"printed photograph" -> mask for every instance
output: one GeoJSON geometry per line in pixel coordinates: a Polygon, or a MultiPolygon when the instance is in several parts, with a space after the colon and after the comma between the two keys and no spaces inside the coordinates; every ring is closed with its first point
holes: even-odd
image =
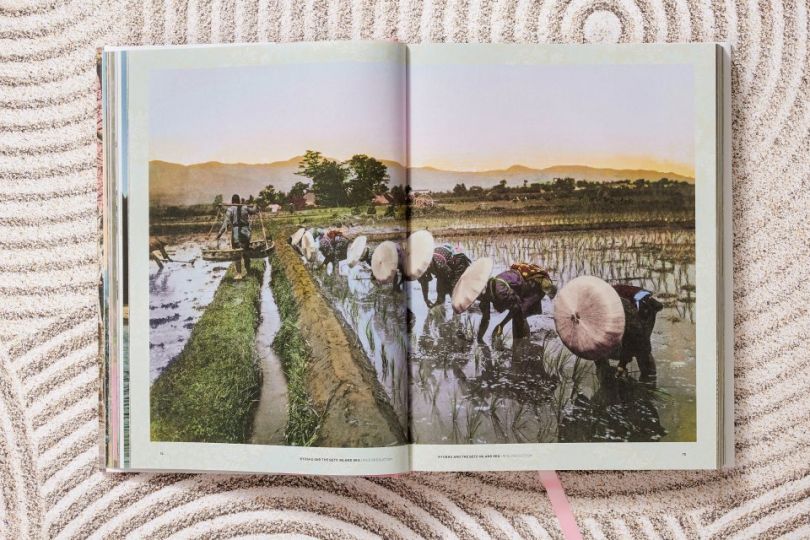
{"type": "Polygon", "coordinates": [[[321,58],[275,65],[155,71],[150,81],[149,129],[150,271],[150,419],[152,440],[336,447],[380,447],[407,444],[455,444],[692,441],[696,438],[695,377],[695,104],[692,66],[676,64],[591,64],[487,63],[461,52],[458,61],[421,61],[412,55],[406,76],[404,53],[393,44],[388,54],[337,60],[321,58]]]}
{"type": "Polygon", "coordinates": [[[414,201],[409,229],[431,231],[434,247],[429,269],[410,289],[411,329],[411,433],[415,443],[436,444],[695,441],[695,267],[694,80],[689,65],[546,65],[519,63],[482,64],[470,54],[460,54],[458,63],[412,61],[410,68],[410,184],[414,201]]]}
{"type": "Polygon", "coordinates": [[[405,138],[405,76],[403,51],[394,44],[368,55],[369,47],[360,45],[354,59],[331,59],[329,51],[315,49],[298,63],[204,69],[156,70],[150,80],[149,130],[150,268],[150,419],[152,440],[306,446],[379,447],[407,443],[408,387],[405,295],[400,284],[377,285],[372,276],[370,249],[353,241],[359,237],[403,239],[406,233],[405,138]]]}

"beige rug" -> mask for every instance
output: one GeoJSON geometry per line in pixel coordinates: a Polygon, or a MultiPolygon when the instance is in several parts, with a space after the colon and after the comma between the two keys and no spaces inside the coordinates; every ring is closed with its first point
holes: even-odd
{"type": "Polygon", "coordinates": [[[593,538],[810,537],[810,356],[808,352],[810,284],[806,276],[810,252],[810,85],[807,0],[740,1],[725,0],[261,0],[128,0],[0,0],[0,377],[0,535],[10,538],[47,537],[227,537],[263,532],[307,534],[318,537],[560,537],[560,531],[534,474],[437,474],[378,479],[148,475],[105,476],[97,468],[96,239],[95,48],[100,45],[290,40],[395,38],[404,41],[501,41],[537,42],[729,40],[735,45],[734,86],[735,249],[737,468],[725,473],[564,473],[562,477],[585,535],[593,538]]]}

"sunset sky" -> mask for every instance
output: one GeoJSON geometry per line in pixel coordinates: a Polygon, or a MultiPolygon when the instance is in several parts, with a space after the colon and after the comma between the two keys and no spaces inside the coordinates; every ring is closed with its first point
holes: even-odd
{"type": "Polygon", "coordinates": [[[501,169],[517,164],[539,168],[555,165],[574,164],[614,168],[646,168],[694,175],[694,102],[692,67],[687,65],[482,65],[469,63],[450,65],[412,65],[410,75],[411,124],[411,165],[456,170],[482,170],[501,169]]]}
{"type": "MultiPolygon", "coordinates": [[[[694,101],[692,67],[687,65],[586,65],[564,66],[536,65],[425,64],[410,66],[411,165],[463,171],[501,169],[517,164],[538,168],[564,164],[670,171],[687,175],[694,175],[694,101]]],[[[156,71],[150,83],[150,158],[187,164],[209,161],[263,163],[286,160],[311,148],[343,160],[357,153],[404,162],[402,65],[368,62],[282,64],[278,66],[156,71]]]]}
{"type": "Polygon", "coordinates": [[[376,62],[314,62],[297,64],[277,64],[268,66],[154,71],[150,81],[149,158],[185,164],[210,161],[254,163],[266,163],[286,160],[312,149],[334,158],[346,159],[357,153],[365,153],[383,159],[404,161],[404,73],[400,64],[376,62]]]}

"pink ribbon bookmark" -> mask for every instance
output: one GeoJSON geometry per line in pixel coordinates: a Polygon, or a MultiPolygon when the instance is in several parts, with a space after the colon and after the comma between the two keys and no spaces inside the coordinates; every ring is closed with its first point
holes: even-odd
{"type": "Polygon", "coordinates": [[[566,540],[582,540],[583,538],[575,519],[574,515],[557,472],[553,471],[538,471],[538,476],[541,483],[546,491],[552,507],[559,522],[560,527],[566,540]]]}

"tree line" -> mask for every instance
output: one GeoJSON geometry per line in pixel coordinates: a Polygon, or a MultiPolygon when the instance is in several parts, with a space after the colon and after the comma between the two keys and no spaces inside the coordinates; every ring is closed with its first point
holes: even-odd
{"type": "Polygon", "coordinates": [[[498,193],[502,192],[523,193],[557,193],[561,194],[570,193],[580,189],[590,190],[595,189],[612,189],[633,188],[638,189],[651,187],[656,188],[666,188],[672,186],[689,185],[689,182],[674,180],[664,177],[654,181],[646,179],[638,179],[634,180],[626,179],[604,182],[584,180],[576,180],[570,177],[555,178],[550,182],[531,182],[524,179],[521,184],[513,186],[507,185],[507,180],[503,179],[497,184],[490,188],[475,185],[468,187],[463,182],[455,184],[451,192],[444,192],[444,194],[464,195],[470,193],[498,193]]]}
{"type": "Polygon", "coordinates": [[[390,191],[388,185],[390,178],[387,167],[379,160],[364,154],[357,154],[344,161],[327,158],[317,151],[307,150],[295,174],[306,179],[306,181],[298,181],[285,193],[270,184],[261,190],[255,200],[258,205],[265,208],[272,204],[278,204],[298,209],[303,208],[306,194],[310,192],[314,193],[318,206],[332,207],[369,205],[375,196],[389,194],[391,199],[397,199],[404,190],[399,186],[394,186],[390,191]]]}

